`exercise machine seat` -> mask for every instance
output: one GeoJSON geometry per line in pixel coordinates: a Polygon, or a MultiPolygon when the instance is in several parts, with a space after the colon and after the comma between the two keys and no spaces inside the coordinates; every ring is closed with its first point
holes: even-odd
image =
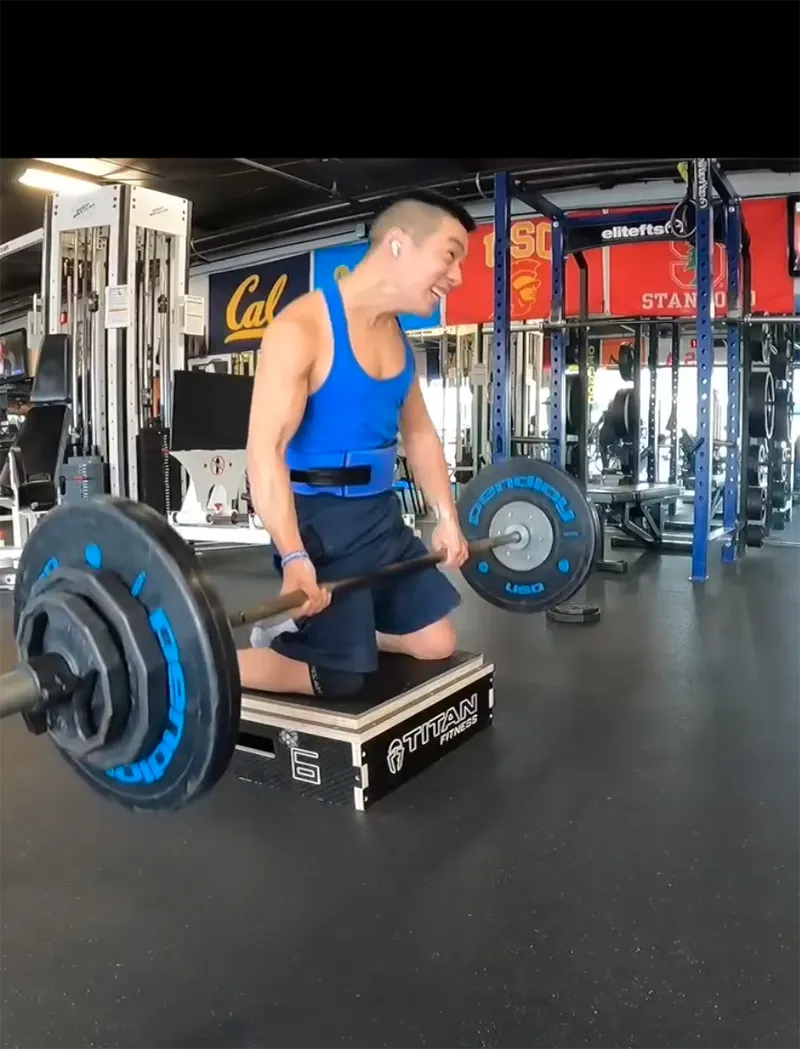
{"type": "Polygon", "coordinates": [[[71,417],[71,399],[69,395],[70,355],[71,350],[69,337],[64,334],[52,334],[43,338],[38,365],[31,390],[28,410],[0,473],[0,494],[6,497],[12,496],[10,465],[9,459],[13,456],[19,487],[19,507],[46,511],[57,503],[58,474],[65,457],[71,417]]]}
{"type": "Polygon", "coordinates": [[[71,353],[70,338],[65,334],[50,334],[43,338],[30,396],[30,404],[71,404],[70,375],[71,353]]]}

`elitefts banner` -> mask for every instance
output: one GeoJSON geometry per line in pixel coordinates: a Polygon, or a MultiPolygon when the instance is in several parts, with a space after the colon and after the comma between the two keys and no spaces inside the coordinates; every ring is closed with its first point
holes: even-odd
{"type": "MultiPolygon", "coordinates": [[[[642,208],[627,214],[612,214],[580,220],[586,224],[570,226],[568,216],[565,235],[565,250],[568,254],[605,246],[657,242],[666,242],[684,239],[676,236],[672,220],[673,207],[663,208],[642,208]]],[[[717,242],[723,242],[725,234],[723,208],[720,204],[715,206],[715,224],[714,237],[717,242]]],[[[677,214],[684,215],[691,229],[694,221],[691,209],[682,209],[677,214]]]]}

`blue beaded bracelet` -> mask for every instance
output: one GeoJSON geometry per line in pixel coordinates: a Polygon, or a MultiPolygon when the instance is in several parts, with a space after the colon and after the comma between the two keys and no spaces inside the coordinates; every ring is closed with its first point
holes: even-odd
{"type": "Polygon", "coordinates": [[[300,559],[309,559],[308,554],[304,551],[294,551],[281,558],[281,567],[284,567],[293,561],[300,559]]]}

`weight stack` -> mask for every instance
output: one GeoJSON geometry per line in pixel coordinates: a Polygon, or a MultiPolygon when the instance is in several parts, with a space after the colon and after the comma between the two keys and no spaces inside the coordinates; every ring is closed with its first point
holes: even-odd
{"type": "Polygon", "coordinates": [[[179,509],[182,502],[181,479],[181,468],[179,462],[169,455],[169,433],[165,428],[151,427],[140,431],[137,437],[137,454],[139,501],[144,502],[163,515],[179,509]]]}
{"type": "Polygon", "coordinates": [[[108,473],[107,466],[99,456],[71,456],[59,472],[59,489],[64,503],[72,503],[105,494],[108,490],[108,473]]]}

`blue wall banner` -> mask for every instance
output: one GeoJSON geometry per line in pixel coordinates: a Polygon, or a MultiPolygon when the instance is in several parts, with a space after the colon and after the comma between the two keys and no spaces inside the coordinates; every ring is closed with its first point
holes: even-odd
{"type": "MultiPolygon", "coordinates": [[[[365,255],[367,250],[367,242],[320,249],[314,252],[314,289],[318,289],[322,284],[329,283],[332,278],[337,279],[344,273],[353,269],[365,255]]],[[[441,304],[437,303],[435,310],[426,318],[403,314],[398,318],[404,331],[413,331],[421,329],[441,327],[442,323],[441,318],[441,304]]]]}
{"type": "Polygon", "coordinates": [[[304,254],[235,270],[209,274],[208,319],[209,353],[238,353],[256,350],[267,326],[282,309],[295,299],[309,291],[310,273],[310,254],[304,254]]]}

